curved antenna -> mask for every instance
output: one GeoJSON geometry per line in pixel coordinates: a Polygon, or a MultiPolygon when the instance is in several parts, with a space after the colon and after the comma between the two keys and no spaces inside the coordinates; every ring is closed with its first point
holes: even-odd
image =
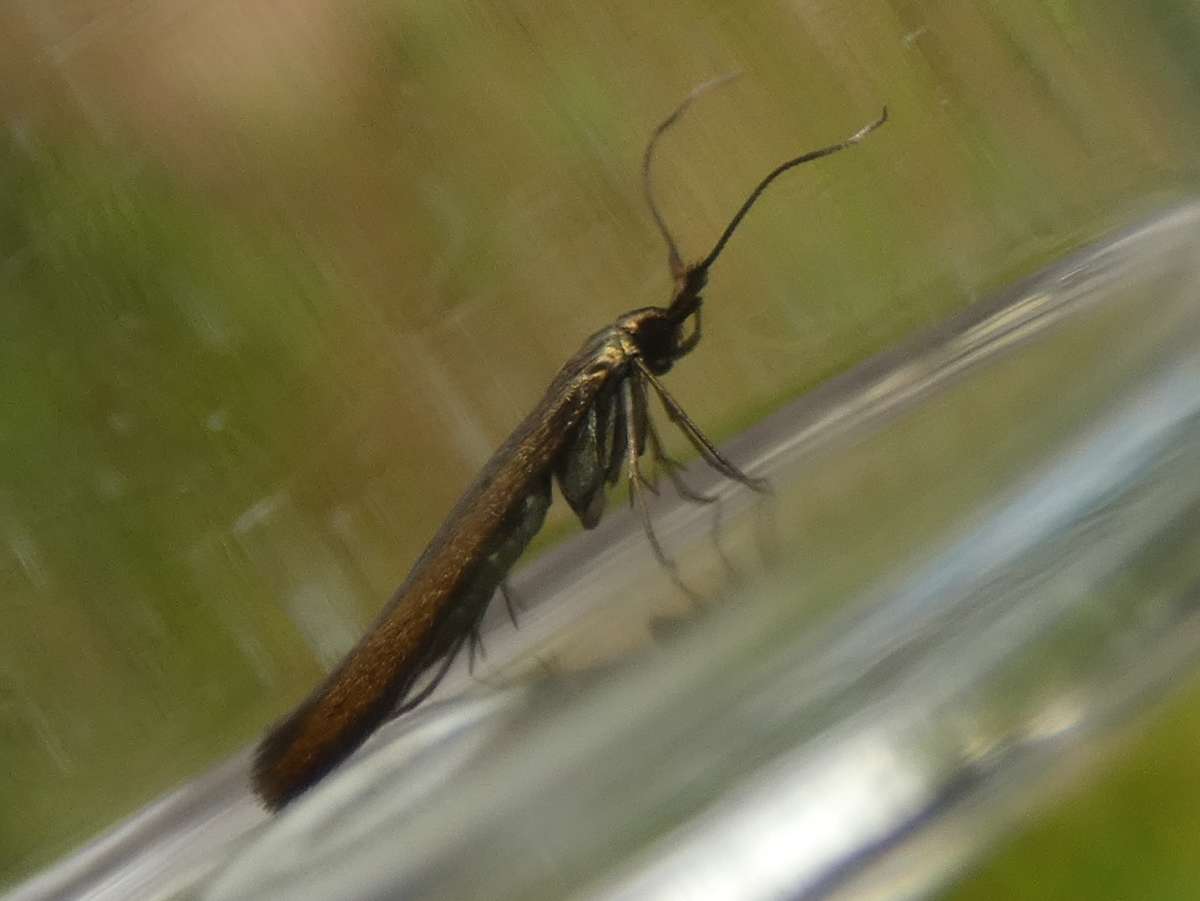
{"type": "Polygon", "coordinates": [[[654,195],[651,174],[651,165],[654,151],[660,137],[677,122],[696,99],[711,89],[718,87],[738,77],[741,72],[733,72],[702,83],[695,87],[667,118],[662,121],[654,130],[644,152],[642,171],[644,195],[656,224],[667,246],[669,267],[673,277],[680,279],[687,271],[674,240],[657,205],[654,195]]]}
{"type": "Polygon", "coordinates": [[[703,272],[708,269],[720,254],[738,226],[762,193],[776,178],[793,167],[836,153],[860,142],[888,120],[888,111],[885,105],[880,118],[862,128],[849,138],[839,143],[809,152],[780,164],[761,180],[743,203],[731,220],[709,254],[700,262],[690,267],[687,272],[703,272]]]}

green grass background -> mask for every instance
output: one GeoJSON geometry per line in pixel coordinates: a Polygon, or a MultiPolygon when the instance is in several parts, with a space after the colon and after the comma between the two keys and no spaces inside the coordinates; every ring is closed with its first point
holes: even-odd
{"type": "MultiPolygon", "coordinates": [[[[737,69],[744,77],[702,101],[663,143],[656,169],[661,200],[689,257],[703,254],[748,188],[779,159],[848,136],[889,103],[893,121],[862,147],[789,176],[755,211],[712,274],[702,347],[670,376],[672,391],[717,438],[730,434],[835,373],[1121,223],[1195,191],[1200,170],[1200,13],[1188,0],[898,0],[717,3],[372,2],[210,5],[24,2],[0,9],[0,646],[0,881],[15,880],[251,740],[346,648],[399,580],[467,480],[589,333],[625,310],[667,299],[665,254],[642,203],[637,169],[648,130],[697,82],[737,69]]],[[[1200,708],[1192,694],[1132,747],[1105,782],[1051,815],[955,891],[962,897],[1059,897],[1122,898],[1160,878],[1164,898],[1197,872],[1181,843],[1200,792],[1188,757],[1200,708]],[[1105,864],[1127,880],[1095,878],[1105,864]]],[[[883,478],[860,491],[863,514],[889,501],[883,478]]],[[[985,419],[944,429],[997,428],[985,419]]]]}

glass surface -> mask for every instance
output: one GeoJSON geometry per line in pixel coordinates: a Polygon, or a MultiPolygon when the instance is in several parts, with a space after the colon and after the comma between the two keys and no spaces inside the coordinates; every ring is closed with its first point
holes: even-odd
{"type": "MultiPolygon", "coordinates": [[[[777,484],[772,525],[786,547],[844,525],[861,537],[854,554],[785,555],[757,582],[710,592],[711,609],[637,618],[628,601],[647,592],[638,549],[596,536],[594,560],[542,560],[564,578],[557,595],[543,591],[520,641],[535,642],[544,613],[558,620],[549,640],[532,645],[544,674],[533,689],[482,691],[402,719],[349,769],[283,813],[205,886],[203,898],[600,898],[892,898],[925,895],[1024,811],[1055,796],[1119,724],[1157,699],[1200,660],[1200,394],[1200,208],[1192,205],[1059,264],[996,305],[949,322],[943,339],[862,368],[762,422],[732,446],[777,484]],[[570,664],[637,628],[652,640],[614,667],[570,664]],[[981,412],[1008,425],[1005,440],[970,446],[948,437],[981,412]],[[879,507],[855,503],[860,485],[896,472],[910,473],[879,507]],[[1102,380],[1060,383],[1066,360],[1105,368],[1102,380]],[[603,579],[612,602],[572,579],[603,579]],[[877,546],[908,549],[896,559],[864,553],[877,546]]],[[[657,515],[681,562],[713,557],[706,510],[674,501],[657,515]]],[[[734,560],[756,543],[734,541],[762,511],[726,509],[723,549],[734,560]]]]}
{"type": "MultiPolygon", "coordinates": [[[[1044,0],[743,3],[732,7],[697,2],[560,4],[410,3],[197,4],[15,1],[0,8],[0,541],[0,884],[14,884],[147,803],[243,749],[338,659],[397,585],[463,487],[586,336],[621,312],[667,298],[665,254],[643,204],[637,168],[648,131],[695,84],[727,71],[744,76],[700,102],[661,147],[657,188],[688,257],[703,254],[751,184],[781,158],[850,135],[888,103],[893,120],[860,148],[789,175],[755,210],[716,268],[707,296],[704,343],[669,375],[670,388],[712,437],[725,440],[857,363],[1099,237],[1192,195],[1200,168],[1200,14],[1189,0],[1044,0]]],[[[1138,359],[1183,330],[1156,305],[1179,286],[1164,284],[1138,304],[1107,305],[1080,338],[1054,348],[948,412],[934,404],[892,448],[844,450],[837,473],[807,463],[786,475],[773,529],[784,562],[799,558],[797,624],[832,615],[883,575],[967,528],[968,516],[1039,463],[1054,437],[1080,435],[1129,374],[1112,360],[1138,359]]],[[[639,560],[637,591],[619,591],[592,569],[555,609],[555,570],[536,553],[578,529],[558,504],[526,574],[531,615],[509,656],[497,627],[482,680],[522,685],[514,650],[536,647],[552,673],[584,672],[659,638],[689,606],[652,562],[629,519],[610,520],[639,560]],[[573,609],[610,609],[605,629],[569,640],[573,609]]],[[[721,533],[744,583],[759,580],[758,518],[733,494],[721,533]]],[[[723,568],[710,543],[679,555],[688,579],[725,597],[723,568]]],[[[698,515],[688,510],[660,523],[668,541],[698,515]]],[[[231,832],[258,820],[244,797],[231,832]]],[[[750,431],[739,452],[751,462],[763,434],[750,431]]]]}

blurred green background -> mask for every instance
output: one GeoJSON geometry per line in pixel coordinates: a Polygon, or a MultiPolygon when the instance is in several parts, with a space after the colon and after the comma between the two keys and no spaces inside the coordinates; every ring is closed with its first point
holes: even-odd
{"type": "MultiPolygon", "coordinates": [[[[663,143],[657,167],[660,198],[688,255],[704,254],[747,189],[779,159],[846,137],[890,104],[893,121],[861,148],[790,175],[755,211],[712,274],[702,347],[670,376],[672,390],[716,438],[727,436],[812,386],[1115,226],[1196,191],[1200,177],[1200,11],[1191,0],[796,0],[786,3],[516,3],[293,0],[207,4],[13,0],[0,9],[0,603],[0,883],[18,878],[250,741],[346,649],[400,579],[466,482],[588,334],[625,310],[668,299],[664,250],[642,203],[637,166],[648,131],[696,82],[739,69],[745,77],[705,99],[663,143]]],[[[1189,853],[1200,789],[1191,754],[1200,735],[1200,703],[1194,693],[1110,767],[1110,774],[956,889],[956,897],[1126,898],[1150,884],[1152,897],[1182,897],[1200,872],[1189,853]]]]}

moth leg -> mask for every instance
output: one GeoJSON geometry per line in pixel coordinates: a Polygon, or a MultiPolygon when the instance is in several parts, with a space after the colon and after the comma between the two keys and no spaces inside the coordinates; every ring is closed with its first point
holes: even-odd
{"type": "Polygon", "coordinates": [[[477,653],[480,660],[486,660],[486,654],[478,624],[476,624],[469,632],[467,641],[468,659],[468,674],[473,677],[476,657],[477,653]]]}
{"type": "Polygon", "coordinates": [[[507,579],[500,581],[499,590],[504,602],[507,611],[514,628],[519,628],[516,613],[516,609],[521,606],[514,598],[507,579]]]}
{"type": "Polygon", "coordinates": [[[633,389],[628,380],[622,383],[622,391],[626,414],[626,432],[629,474],[630,503],[637,506],[644,530],[657,560],[666,570],[677,587],[692,600],[697,602],[702,598],[684,583],[680,576],[675,562],[666,555],[654,531],[645,496],[641,490],[647,485],[640,472],[638,451],[640,437],[636,431],[638,424],[635,414],[633,389]]]}
{"type": "MultiPolygon", "coordinates": [[[[652,427],[649,415],[649,407],[644,388],[636,380],[632,384],[632,416],[625,417],[635,440],[631,448],[633,453],[639,458],[645,454],[652,427]]],[[[647,480],[638,468],[638,478],[642,485],[656,496],[660,494],[657,483],[657,472],[658,464],[656,459],[655,475],[647,480]]],[[[628,386],[630,381],[623,383],[628,386]]]]}
{"type": "Polygon", "coordinates": [[[688,502],[699,505],[707,505],[720,502],[717,496],[703,494],[692,489],[679,473],[684,467],[678,461],[662,452],[659,437],[655,434],[651,441],[652,450],[654,454],[656,464],[661,466],[679,496],[688,502]]]}
{"type": "MultiPolygon", "coordinates": [[[[621,383],[619,403],[624,414],[623,421],[625,447],[623,456],[630,462],[627,471],[630,482],[628,500],[631,510],[640,503],[644,506],[644,500],[638,492],[642,489],[648,489],[657,496],[658,492],[643,475],[638,464],[644,451],[647,432],[648,416],[647,407],[643,404],[639,406],[636,390],[630,392],[631,382],[627,379],[621,383]],[[636,481],[638,490],[634,491],[636,481]]],[[[656,545],[656,539],[651,538],[652,545],[656,545]]]]}
{"type": "MultiPolygon", "coordinates": [[[[678,472],[684,468],[680,462],[666,454],[663,442],[652,417],[646,416],[644,423],[649,444],[656,466],[660,466],[667,475],[676,491],[681,497],[690,502],[703,505],[719,502],[719,497],[702,494],[693,490],[678,472]]],[[[635,389],[641,396],[645,406],[645,390],[643,385],[639,382],[635,384],[635,389]]]]}
{"type": "Polygon", "coordinates": [[[397,716],[413,709],[425,701],[435,690],[447,674],[456,657],[468,639],[470,633],[465,633],[456,639],[442,659],[436,673],[426,685],[415,695],[404,700],[393,712],[392,716],[397,716]]]}
{"type": "Polygon", "coordinates": [[[748,476],[726,459],[691,420],[679,404],[640,359],[634,360],[641,373],[648,381],[660,398],[671,420],[676,424],[697,450],[708,465],[718,472],[756,492],[764,494],[772,493],[768,480],[748,476]]]}
{"type": "Polygon", "coordinates": [[[687,501],[700,505],[712,505],[713,515],[710,536],[717,556],[728,575],[734,578],[740,577],[740,573],[728,556],[721,541],[721,520],[723,509],[720,496],[697,493],[684,481],[678,470],[683,468],[682,464],[664,452],[662,442],[652,418],[647,420],[650,447],[655,456],[656,462],[662,465],[678,494],[687,501]]]}

